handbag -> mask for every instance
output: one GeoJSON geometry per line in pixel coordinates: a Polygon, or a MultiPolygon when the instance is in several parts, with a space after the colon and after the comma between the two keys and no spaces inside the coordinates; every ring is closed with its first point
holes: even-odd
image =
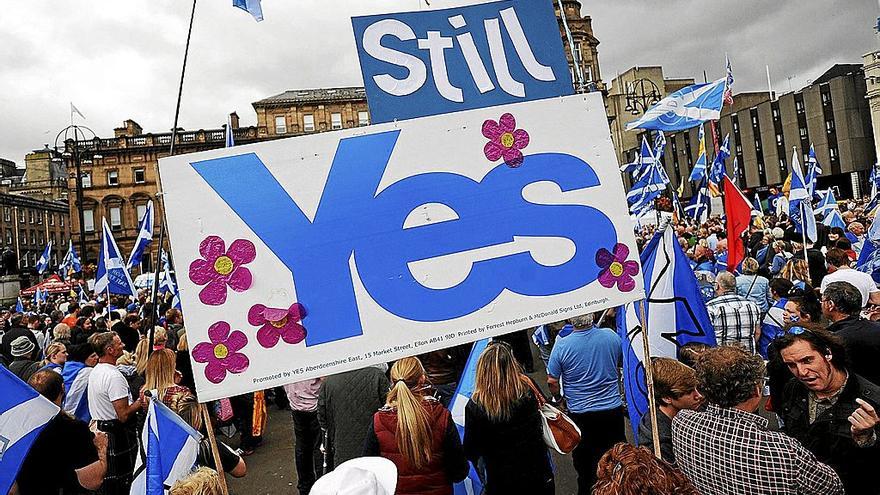
{"type": "Polygon", "coordinates": [[[543,438],[546,445],[561,454],[569,454],[576,448],[581,439],[581,431],[571,418],[555,407],[547,402],[543,394],[528,377],[524,377],[538,402],[538,409],[542,419],[543,438]]]}

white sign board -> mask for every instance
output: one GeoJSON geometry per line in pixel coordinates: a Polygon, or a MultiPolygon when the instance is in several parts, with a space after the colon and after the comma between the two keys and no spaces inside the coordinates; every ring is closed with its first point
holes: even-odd
{"type": "Polygon", "coordinates": [[[168,228],[200,400],[206,401],[324,375],[328,375],[506,333],[629,302],[644,297],[636,247],[601,96],[593,93],[480,109],[166,158],[160,161],[168,228]]]}

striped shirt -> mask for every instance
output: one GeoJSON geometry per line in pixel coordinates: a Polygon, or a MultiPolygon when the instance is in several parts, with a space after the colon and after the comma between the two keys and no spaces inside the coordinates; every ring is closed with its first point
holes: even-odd
{"type": "Polygon", "coordinates": [[[755,303],[741,296],[734,294],[725,294],[709,301],[706,306],[710,318],[715,330],[717,344],[739,344],[751,352],[755,353],[755,346],[754,337],[756,329],[762,320],[761,311],[755,303]]]}

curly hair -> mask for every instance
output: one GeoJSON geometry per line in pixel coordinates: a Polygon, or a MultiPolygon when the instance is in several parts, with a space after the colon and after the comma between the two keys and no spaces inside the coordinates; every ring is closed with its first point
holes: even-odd
{"type": "Polygon", "coordinates": [[[765,364],[760,356],[750,353],[741,347],[734,345],[724,345],[705,351],[698,359],[696,365],[698,388],[708,401],[724,408],[729,408],[746,401],[755,396],[757,387],[762,383],[765,369],[765,364]]]}
{"type": "Polygon", "coordinates": [[[662,460],[658,459],[647,449],[624,443],[617,443],[600,458],[597,470],[597,482],[593,488],[592,495],[695,495],[699,493],[686,477],[679,470],[662,460]]]}

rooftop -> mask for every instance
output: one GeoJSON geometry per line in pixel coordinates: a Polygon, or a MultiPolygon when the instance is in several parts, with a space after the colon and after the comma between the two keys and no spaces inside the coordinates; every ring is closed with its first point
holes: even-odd
{"type": "Polygon", "coordinates": [[[366,100],[366,95],[363,87],[340,87],[342,88],[310,89],[289,90],[277,95],[271,96],[253,103],[254,106],[281,104],[289,104],[318,103],[322,102],[335,101],[366,100]]]}
{"type": "Polygon", "coordinates": [[[813,85],[826,83],[835,78],[859,72],[863,69],[861,64],[836,64],[811,83],[813,85]]]}

